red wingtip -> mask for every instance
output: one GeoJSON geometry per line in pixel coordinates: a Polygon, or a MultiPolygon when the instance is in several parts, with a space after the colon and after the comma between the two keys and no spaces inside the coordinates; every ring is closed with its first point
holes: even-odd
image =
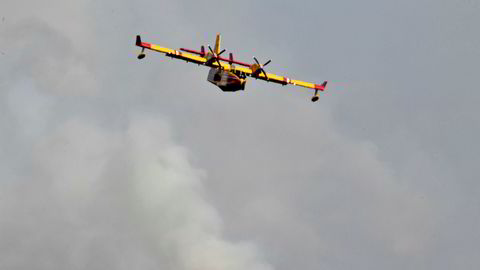
{"type": "Polygon", "coordinates": [[[328,82],[326,81],[324,81],[324,83],[320,85],[316,84],[315,85],[315,89],[317,90],[324,91],[326,88],[328,82]]]}
{"type": "Polygon", "coordinates": [[[136,46],[148,48],[151,48],[151,44],[150,43],[142,42],[140,35],[137,35],[136,38],[136,46]]]}

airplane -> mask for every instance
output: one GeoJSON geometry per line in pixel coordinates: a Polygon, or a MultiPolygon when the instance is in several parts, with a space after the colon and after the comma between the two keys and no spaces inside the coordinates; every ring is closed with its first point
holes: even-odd
{"type": "Polygon", "coordinates": [[[203,45],[199,51],[183,48],[176,50],[167,48],[154,44],[141,41],[140,35],[136,35],[136,45],[142,48],[140,53],[137,58],[141,59],[145,58],[145,49],[165,53],[167,57],[174,58],[210,67],[207,81],[219,87],[222,91],[229,92],[233,92],[245,89],[247,76],[253,78],[284,85],[291,84],[315,90],[313,97],[311,99],[312,103],[318,101],[319,97],[318,92],[326,90],[327,80],[320,84],[309,83],[265,72],[265,68],[271,61],[270,59],[262,65],[256,57],[252,57],[255,63],[251,64],[235,60],[232,53],[229,53],[229,57],[225,58],[221,56],[226,50],[221,50],[221,36],[217,33],[215,45],[213,49],[208,45],[208,52],[203,45]]]}

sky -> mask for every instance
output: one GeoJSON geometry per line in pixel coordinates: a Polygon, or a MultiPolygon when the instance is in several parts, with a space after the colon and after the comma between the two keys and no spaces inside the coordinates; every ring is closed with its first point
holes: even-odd
{"type": "Polygon", "coordinates": [[[466,0],[346,1],[134,1],[51,1],[5,0],[0,11],[0,239],[0,269],[160,269],[164,270],[419,269],[478,269],[480,265],[480,189],[478,168],[480,128],[477,83],[480,58],[480,37],[478,33],[480,2],[466,0]],[[329,80],[329,87],[314,104],[307,89],[249,80],[245,92],[225,93],[206,81],[208,69],[170,59],[152,51],[140,62],[134,36],[141,33],[143,40],[171,48],[199,49],[201,45],[213,44],[217,32],[222,34],[222,45],[239,60],[249,62],[254,55],[262,62],[272,59],[266,71],[316,83],[329,80]]]}

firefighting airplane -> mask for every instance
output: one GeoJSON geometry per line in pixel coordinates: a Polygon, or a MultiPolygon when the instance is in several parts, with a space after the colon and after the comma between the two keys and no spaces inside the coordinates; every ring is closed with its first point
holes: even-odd
{"type": "Polygon", "coordinates": [[[209,52],[206,52],[203,45],[200,51],[182,48],[179,50],[170,49],[142,41],[138,34],[136,38],[136,45],[142,48],[141,52],[138,56],[138,59],[143,59],[145,56],[145,49],[148,49],[166,54],[167,56],[206,66],[211,67],[207,80],[218,87],[223,91],[227,91],[232,92],[245,89],[246,79],[247,76],[284,85],[291,84],[313,89],[315,92],[310,101],[315,102],[319,99],[318,91],[323,91],[326,89],[327,81],[320,85],[291,79],[290,78],[269,73],[265,71],[264,67],[268,65],[271,61],[270,59],[262,65],[254,56],[253,58],[256,63],[250,64],[234,60],[232,52],[229,54],[229,58],[224,58],[221,56],[226,50],[221,50],[221,36],[217,33],[214,50],[208,45],[209,52]]]}

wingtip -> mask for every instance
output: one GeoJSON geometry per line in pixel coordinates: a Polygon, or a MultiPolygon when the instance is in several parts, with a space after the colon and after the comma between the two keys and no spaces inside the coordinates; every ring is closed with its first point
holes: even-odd
{"type": "Polygon", "coordinates": [[[317,90],[323,91],[326,90],[327,85],[328,81],[324,81],[321,85],[317,85],[316,83],[315,88],[317,90]]]}
{"type": "Polygon", "coordinates": [[[140,35],[137,35],[136,38],[136,44],[137,46],[141,46],[141,42],[142,43],[140,35]]]}

